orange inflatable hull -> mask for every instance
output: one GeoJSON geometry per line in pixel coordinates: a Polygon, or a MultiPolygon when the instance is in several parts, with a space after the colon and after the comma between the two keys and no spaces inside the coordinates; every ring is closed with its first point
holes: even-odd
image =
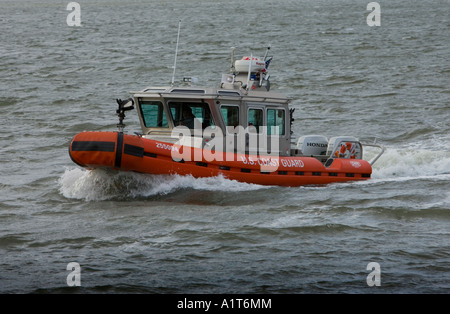
{"type": "Polygon", "coordinates": [[[203,156],[205,151],[197,148],[180,147],[176,145],[117,132],[83,132],[76,135],[70,144],[69,153],[72,160],[80,166],[89,169],[106,168],[152,174],[167,174],[190,175],[194,177],[212,177],[221,175],[231,180],[264,185],[296,186],[307,185],[317,185],[356,180],[366,180],[370,178],[372,171],[371,165],[365,160],[335,158],[331,165],[326,167],[317,159],[310,157],[266,157],[226,153],[216,153],[214,160],[207,156],[203,156]],[[174,158],[172,153],[175,150],[187,158],[174,158]]]}

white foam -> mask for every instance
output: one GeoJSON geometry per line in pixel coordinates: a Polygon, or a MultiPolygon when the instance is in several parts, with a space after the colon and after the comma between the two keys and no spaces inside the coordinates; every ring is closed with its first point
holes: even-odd
{"type": "Polygon", "coordinates": [[[150,175],[131,172],[123,172],[107,171],[99,169],[90,171],[78,168],[66,169],[59,180],[61,194],[68,198],[80,199],[84,199],[88,201],[97,201],[118,198],[148,197],[155,195],[163,195],[171,193],[180,189],[189,189],[213,191],[244,191],[264,189],[269,187],[253,184],[242,183],[233,180],[229,180],[221,176],[205,178],[194,178],[190,176],[166,175],[150,175]]]}
{"type": "Polygon", "coordinates": [[[402,180],[406,179],[435,178],[439,180],[448,179],[450,175],[450,152],[442,150],[437,151],[428,149],[423,149],[410,146],[405,148],[388,147],[383,155],[377,160],[373,166],[373,170],[372,179],[383,179],[385,180],[394,179],[402,180]]]}

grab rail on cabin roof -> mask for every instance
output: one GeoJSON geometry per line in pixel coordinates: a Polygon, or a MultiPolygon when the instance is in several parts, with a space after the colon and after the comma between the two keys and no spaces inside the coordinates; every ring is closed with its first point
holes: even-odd
{"type": "Polygon", "coordinates": [[[167,92],[153,92],[149,93],[141,92],[129,92],[135,97],[147,97],[152,94],[160,95],[159,97],[169,96],[173,98],[205,98],[224,99],[229,98],[250,99],[261,99],[261,101],[281,101],[289,103],[293,99],[285,97],[277,97],[258,95],[242,95],[234,94],[222,95],[217,93],[213,94],[207,94],[197,93],[199,94],[192,93],[188,93],[184,94],[179,92],[175,93],[167,92]]]}

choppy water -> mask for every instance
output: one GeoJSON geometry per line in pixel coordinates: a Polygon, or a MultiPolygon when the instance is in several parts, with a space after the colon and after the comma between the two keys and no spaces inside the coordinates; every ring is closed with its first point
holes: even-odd
{"type": "MultiPolygon", "coordinates": [[[[0,107],[2,111],[0,161],[0,293],[62,292],[244,293],[450,293],[450,43],[450,3],[446,1],[381,1],[381,27],[369,27],[366,22],[368,1],[351,0],[333,1],[197,1],[80,1],[82,27],[69,27],[66,22],[68,1],[0,1],[0,107]],[[222,178],[199,179],[83,170],[71,162],[67,147],[75,133],[85,130],[116,130],[115,99],[128,97],[128,91],[170,82],[179,19],[182,23],[177,69],[177,81],[184,75],[195,76],[205,85],[216,84],[228,70],[230,47],[237,46],[236,55],[263,53],[266,46],[272,46],[271,85],[292,97],[296,109],[295,134],[353,135],[384,144],[388,149],[376,164],[370,181],[294,188],[268,187],[233,182],[222,178]],[[76,261],[81,267],[81,288],[67,287],[67,263],[76,261]],[[366,281],[369,262],[378,262],[381,268],[381,286],[369,287],[366,281]]],[[[134,111],[126,118],[128,132],[140,131],[134,111]]],[[[375,153],[369,150],[366,154],[368,159],[375,153]]]]}

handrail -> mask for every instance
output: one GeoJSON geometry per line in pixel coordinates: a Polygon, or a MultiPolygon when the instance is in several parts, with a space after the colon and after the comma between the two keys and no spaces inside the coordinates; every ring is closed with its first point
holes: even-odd
{"type": "Polygon", "coordinates": [[[163,92],[144,92],[129,92],[135,97],[147,97],[151,95],[157,95],[162,98],[187,98],[191,99],[208,98],[217,99],[215,100],[223,99],[227,99],[254,100],[258,99],[262,101],[270,102],[274,102],[289,103],[293,99],[286,97],[282,97],[263,95],[240,95],[227,94],[227,95],[216,93],[209,94],[205,93],[186,93],[176,92],[174,93],[165,91],[163,92]]]}
{"type": "Polygon", "coordinates": [[[362,143],[363,146],[367,146],[376,147],[380,149],[381,150],[378,154],[378,155],[371,159],[369,162],[371,166],[378,160],[385,151],[386,150],[384,146],[378,144],[374,144],[362,143]]]}

